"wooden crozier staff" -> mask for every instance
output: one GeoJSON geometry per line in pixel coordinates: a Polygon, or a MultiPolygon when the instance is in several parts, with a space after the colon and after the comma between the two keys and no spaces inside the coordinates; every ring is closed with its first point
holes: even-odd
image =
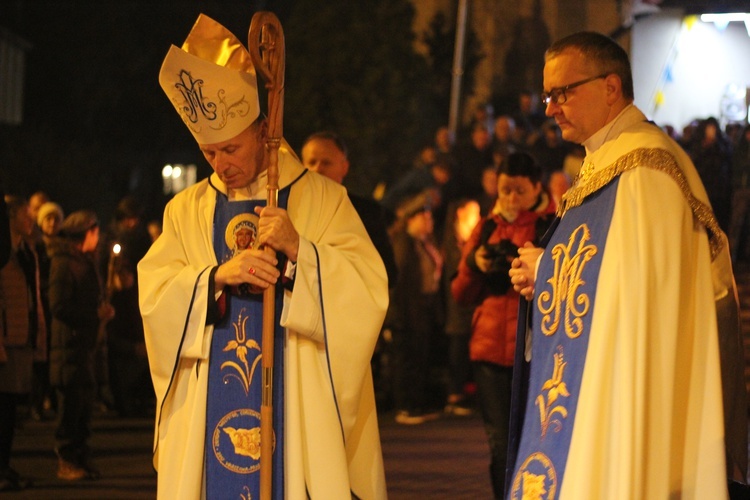
{"type": "MultiPolygon", "coordinates": [[[[267,207],[278,207],[278,152],[283,134],[284,77],[285,67],[285,50],[283,30],[277,17],[271,12],[262,11],[256,13],[252,18],[248,36],[248,49],[257,73],[263,77],[268,94],[268,134],[266,144],[268,162],[267,207]]],[[[272,403],[273,387],[275,313],[275,287],[268,287],[263,294],[262,349],[262,373],[260,487],[260,500],[270,500],[272,496],[272,464],[274,441],[272,403]]],[[[265,246],[264,251],[270,254],[276,253],[270,246],[265,246]]]]}

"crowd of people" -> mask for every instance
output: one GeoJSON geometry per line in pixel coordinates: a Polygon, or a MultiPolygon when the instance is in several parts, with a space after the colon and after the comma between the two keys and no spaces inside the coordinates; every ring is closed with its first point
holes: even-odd
{"type": "MultiPolygon", "coordinates": [[[[516,348],[517,335],[532,335],[532,317],[548,321],[555,301],[556,283],[532,307],[533,283],[546,283],[534,272],[524,275],[518,272],[512,283],[508,275],[513,259],[534,270],[539,257],[543,231],[534,231],[534,220],[544,229],[552,221],[538,214],[564,213],[634,165],[644,165],[673,174],[691,201],[676,198],[673,216],[686,206],[693,206],[715,244],[727,233],[732,262],[739,263],[748,260],[748,190],[750,126],[730,123],[724,128],[712,117],[690,123],[678,137],[671,127],[663,127],[662,136],[674,139],[671,143],[659,139],[650,146],[678,155],[684,174],[677,173],[657,159],[634,157],[626,167],[612,154],[593,161],[592,152],[641,120],[651,135],[660,128],[646,120],[632,104],[632,82],[626,57],[603,37],[581,34],[548,53],[552,89],[544,102],[549,119],[529,105],[528,93],[521,94],[517,111],[491,119],[484,106],[454,146],[445,139],[446,127],[437,131],[434,142],[421,150],[413,168],[386,190],[381,204],[394,215],[391,230],[399,273],[385,325],[385,334],[391,338],[390,379],[381,383],[393,393],[380,398],[395,407],[397,423],[420,424],[444,414],[463,415],[477,409],[483,418],[491,453],[490,474],[495,498],[501,498],[509,486],[506,475],[515,472],[514,492],[530,471],[518,462],[519,444],[525,410],[527,417],[552,410],[528,395],[530,408],[525,409],[526,385],[510,389],[515,365],[517,379],[528,385],[530,346],[516,348]],[[566,94],[579,96],[575,87],[600,80],[607,85],[602,88],[610,97],[587,115],[581,104],[565,103],[566,94]],[[472,204],[481,207],[479,220],[468,236],[458,237],[455,224],[472,204]],[[588,74],[586,63],[605,74],[575,81],[575,76],[588,74]],[[425,286],[443,272],[442,291],[425,286]],[[523,294],[534,313],[517,312],[523,294]],[[519,164],[529,164],[531,170],[519,171],[519,164]],[[517,208],[509,210],[511,193],[517,208]],[[695,208],[708,201],[712,209],[695,208]],[[566,202],[563,193],[575,193],[566,202]],[[593,170],[604,170],[592,178],[593,170]]],[[[713,338],[696,337],[696,342],[720,341],[725,424],[727,477],[744,483],[747,451],[741,416],[745,414],[742,360],[729,352],[738,352],[738,334],[726,312],[733,296],[729,251],[725,262],[719,254],[712,257],[718,298],[715,308],[720,328],[713,338]]],[[[630,278],[649,267],[653,276],[667,273],[667,266],[648,267],[645,263],[679,252],[656,248],[623,266],[630,278]]],[[[685,335],[687,330],[663,324],[642,331],[685,335]]],[[[607,342],[620,342],[614,332],[633,330],[634,325],[609,325],[607,342]]],[[[642,295],[662,289],[646,280],[630,286],[642,295]]],[[[562,347],[551,347],[556,364],[555,376],[562,377],[562,347]]],[[[577,233],[555,227],[549,234],[565,235],[571,246],[577,233]]],[[[585,214],[593,225],[605,216],[593,207],[585,214]]],[[[619,279],[604,296],[611,299],[627,280],[619,279]]],[[[687,311],[686,299],[675,298],[671,310],[687,311]]],[[[667,381],[658,377],[648,380],[646,387],[658,387],[667,381]]],[[[560,379],[547,380],[544,389],[555,391],[560,379]]],[[[623,256],[639,255],[638,249],[622,246],[623,256]]],[[[633,193],[650,191],[651,178],[633,193]]],[[[573,264],[561,259],[553,270],[564,269],[573,264]]],[[[642,243],[653,237],[623,234],[642,243]]],[[[623,474],[622,492],[634,481],[623,474]]],[[[678,488],[694,488],[687,476],[678,488]]],[[[606,261],[602,269],[617,269],[617,263],[606,261]]],[[[622,197],[632,196],[630,186],[621,189],[622,197]]],[[[550,394],[549,405],[566,392],[550,394]]],[[[656,493],[663,486],[654,483],[646,486],[656,493]]],[[[622,382],[630,384],[633,378],[623,372],[622,382]]],[[[716,411],[715,399],[705,403],[716,411]]],[[[681,362],[668,361],[684,371],[681,362]]],[[[603,331],[597,323],[591,333],[603,331]]],[[[572,491],[584,492],[577,484],[572,491]]],[[[640,227],[633,221],[627,227],[640,227]]]]}
{"type": "Polygon", "coordinates": [[[0,228],[10,239],[4,240],[0,273],[3,341],[0,346],[0,492],[30,487],[30,480],[18,474],[10,465],[14,431],[25,419],[57,421],[54,440],[50,445],[58,457],[57,478],[67,481],[98,478],[100,474],[93,462],[89,445],[92,416],[99,411],[127,417],[153,415],[154,399],[147,364],[141,319],[138,309],[135,265],[153,242],[143,223],[138,204],[130,197],[124,198],[118,205],[111,225],[100,232],[98,215],[89,210],[74,211],[66,216],[62,207],[41,190],[28,197],[4,195],[0,228]]]}
{"type": "MultiPolygon", "coordinates": [[[[585,152],[581,145],[564,141],[555,122],[520,108],[516,113],[475,121],[451,148],[445,147],[445,127],[436,132],[435,143],[424,146],[411,169],[386,190],[380,206],[387,212],[398,271],[384,328],[385,344],[381,343],[375,358],[376,387],[382,409],[396,409],[396,422],[417,425],[444,415],[469,415],[479,411],[484,421],[491,453],[490,475],[496,498],[503,496],[511,403],[510,399],[519,299],[508,278],[510,263],[525,242],[539,242],[542,232],[533,230],[537,215],[544,228],[579,174],[585,152]],[[524,216],[507,212],[511,193],[524,216]],[[518,181],[526,177],[529,183],[514,193],[518,181]],[[519,222],[528,226],[525,230],[515,228],[519,222]],[[519,163],[527,166],[519,172],[519,163]]],[[[724,132],[714,117],[690,123],[679,137],[665,127],[694,162],[722,230],[729,234],[735,263],[748,260],[748,211],[750,207],[750,126],[729,125],[724,132]]]]}
{"type": "MultiPolygon", "coordinates": [[[[436,131],[434,142],[424,145],[416,157],[412,168],[384,189],[380,204],[392,229],[403,215],[403,205],[424,199],[433,217],[433,236],[437,242],[451,237],[451,227],[455,220],[457,207],[470,200],[479,204],[481,216],[489,215],[498,197],[498,173],[511,153],[524,153],[533,159],[540,172],[540,180],[543,191],[556,206],[579,174],[585,152],[581,145],[563,140],[560,129],[553,119],[545,117],[525,104],[528,93],[524,92],[519,95],[519,105],[517,111],[494,118],[487,114],[485,105],[455,140],[447,139],[448,127],[442,127],[436,131]]],[[[750,126],[731,122],[722,128],[715,117],[695,120],[684,127],[680,135],[670,126],[662,127],[684,150],[694,163],[707,192],[720,226],[730,238],[733,262],[750,261],[750,126]]],[[[443,245],[440,250],[446,255],[450,253],[450,246],[443,245]]],[[[451,307],[444,300],[443,307],[451,307]]]]}
{"type": "MultiPolygon", "coordinates": [[[[524,91],[514,111],[493,118],[484,106],[456,139],[445,126],[420,150],[412,169],[388,187],[380,200],[358,197],[341,188],[350,167],[347,147],[335,132],[315,131],[301,147],[301,164],[283,144],[279,152],[279,206],[266,206],[266,163],[273,124],[260,112],[254,75],[247,59],[208,61],[190,54],[191,47],[237,40],[216,22],[201,15],[183,50],[173,46],[165,59],[159,82],[180,116],[187,112],[182,92],[188,79],[199,78],[207,100],[224,94],[223,81],[237,81],[235,101],[246,107],[219,125],[211,115],[183,117],[214,174],[174,198],[165,209],[165,232],[152,238],[132,197],[121,200],[111,225],[100,235],[97,214],[83,209],[68,215],[44,194],[5,197],[9,241],[0,251],[0,287],[5,333],[0,356],[0,489],[23,489],[29,483],[9,466],[19,404],[26,403],[33,418],[58,418],[54,447],[60,480],[98,478],[87,442],[97,401],[124,416],[156,415],[154,459],[159,493],[198,498],[230,491],[255,493],[264,487],[257,475],[237,473],[259,470],[261,414],[272,402],[274,486],[290,496],[384,498],[385,486],[376,415],[392,410],[396,423],[415,426],[443,416],[482,415],[490,451],[489,475],[496,499],[510,490],[558,487],[539,455],[550,454],[566,473],[568,493],[632,495],[634,486],[655,494],[701,488],[711,492],[742,468],[727,444],[726,476],[712,460],[722,461],[715,445],[706,456],[685,437],[718,430],[722,381],[718,372],[719,300],[731,296],[731,262],[721,260],[727,231],[734,261],[747,259],[750,200],[750,127],[730,126],[724,132],[715,118],[702,120],[671,141],[634,106],[628,57],[608,38],[585,32],[555,45],[546,57],[544,102],[551,121],[524,91]],[[670,486],[648,470],[631,470],[616,461],[621,444],[608,441],[625,428],[639,440],[655,432],[674,433],[671,445],[700,468],[699,486],[683,470],[670,486]],[[685,394],[705,402],[708,417],[684,422],[653,410],[667,389],[674,404],[685,394]],[[272,321],[277,369],[261,372],[264,289],[276,289],[272,321]],[[666,362],[678,378],[652,376],[640,387],[639,353],[654,373],[666,362]],[[599,447],[571,427],[591,424],[602,412],[611,418],[596,429],[599,447]],[[639,415],[615,414],[614,394],[629,394],[639,415]],[[645,228],[641,218],[658,212],[660,203],[668,203],[670,212],[645,228]],[[265,375],[272,375],[273,393],[260,391],[265,375]],[[580,405],[565,409],[559,401],[572,395],[580,405]],[[690,349],[677,346],[677,335],[692,342],[690,349]],[[632,132],[642,141],[637,149],[627,142],[632,132]],[[701,393],[703,380],[719,393],[701,393]],[[597,481],[589,481],[587,464],[595,469],[597,481]],[[690,367],[674,358],[695,356],[690,367]],[[329,461],[312,460],[311,453],[326,455],[329,461]],[[601,452],[612,460],[593,460],[601,452]]],[[[655,463],[670,456],[655,435],[628,462],[638,468],[641,451],[655,463]]]]}

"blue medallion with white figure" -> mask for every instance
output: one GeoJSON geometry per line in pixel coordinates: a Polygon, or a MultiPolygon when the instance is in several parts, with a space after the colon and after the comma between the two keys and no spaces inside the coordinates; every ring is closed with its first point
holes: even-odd
{"type": "MultiPolygon", "coordinates": [[[[206,423],[206,498],[256,499],[260,497],[260,418],[262,375],[261,361],[263,300],[262,292],[246,285],[227,289],[226,312],[222,321],[214,326],[210,355],[206,423]]],[[[255,207],[267,205],[265,200],[229,201],[223,193],[218,192],[214,217],[214,247],[218,263],[223,263],[244,250],[258,247],[258,217],[254,212],[255,207]]],[[[273,462],[273,499],[284,499],[284,419],[284,329],[279,325],[283,298],[283,288],[279,284],[276,288],[276,296],[273,386],[274,453],[273,462]]],[[[279,191],[278,206],[286,209],[290,187],[279,191]]]]}
{"type": "Polygon", "coordinates": [[[538,267],[532,315],[532,342],[531,375],[522,434],[509,494],[510,499],[553,499],[558,497],[564,475],[580,392],[583,370],[585,364],[600,268],[610,225],[619,181],[618,177],[605,187],[587,198],[583,204],[567,211],[552,236],[538,267]]]}

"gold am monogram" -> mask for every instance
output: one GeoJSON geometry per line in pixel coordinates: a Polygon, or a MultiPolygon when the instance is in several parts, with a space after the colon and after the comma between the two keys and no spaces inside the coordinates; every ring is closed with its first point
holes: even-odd
{"type": "Polygon", "coordinates": [[[567,245],[559,244],[552,248],[551,255],[554,262],[554,270],[553,275],[547,282],[552,290],[544,290],[539,296],[537,304],[542,315],[541,325],[542,333],[548,337],[558,330],[564,308],[565,332],[570,338],[577,338],[583,331],[583,322],[582,318],[590,309],[590,299],[588,295],[578,290],[585,282],[581,277],[586,265],[597,252],[597,248],[593,245],[586,244],[590,239],[590,232],[586,224],[582,224],[571,234],[567,245]]]}

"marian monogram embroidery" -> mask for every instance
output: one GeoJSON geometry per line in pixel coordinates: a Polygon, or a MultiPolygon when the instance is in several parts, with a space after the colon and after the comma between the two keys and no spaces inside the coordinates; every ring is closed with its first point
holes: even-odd
{"type": "Polygon", "coordinates": [[[225,101],[226,90],[222,89],[217,90],[213,101],[204,95],[204,81],[198,78],[194,79],[190,72],[184,69],[180,71],[179,82],[174,85],[180,92],[184,101],[177,107],[184,121],[192,130],[199,132],[202,128],[200,124],[201,117],[208,122],[210,129],[220,130],[225,127],[229,119],[243,117],[250,111],[250,105],[243,95],[234,103],[225,101]]]}
{"type": "Polygon", "coordinates": [[[564,314],[564,321],[565,333],[571,338],[577,338],[583,331],[583,322],[582,317],[588,313],[591,300],[587,293],[579,292],[579,288],[586,283],[582,278],[582,274],[587,264],[597,252],[596,246],[587,244],[591,237],[587,224],[582,224],[571,234],[567,246],[561,243],[552,248],[551,256],[554,261],[554,271],[552,276],[547,282],[552,289],[541,292],[537,304],[542,315],[541,324],[542,334],[549,336],[556,332],[564,314]]]}
{"type": "Polygon", "coordinates": [[[199,120],[199,113],[209,120],[216,120],[216,104],[205,99],[203,95],[203,79],[193,79],[192,75],[186,70],[180,71],[180,82],[174,85],[181,93],[184,99],[184,104],[181,108],[182,112],[181,115],[194,124],[199,120]]]}

